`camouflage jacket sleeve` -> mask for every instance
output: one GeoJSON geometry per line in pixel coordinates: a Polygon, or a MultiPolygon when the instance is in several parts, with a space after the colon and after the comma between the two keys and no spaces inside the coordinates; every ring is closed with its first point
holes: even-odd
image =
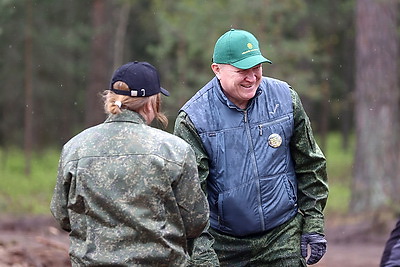
{"type": "Polygon", "coordinates": [[[295,165],[295,169],[298,182],[298,200],[299,208],[304,216],[304,225],[303,232],[308,233],[314,232],[324,234],[324,218],[323,211],[325,207],[329,191],[327,182],[326,163],[325,157],[316,142],[313,135],[309,118],[305,112],[300,99],[296,92],[292,90],[292,96],[294,112],[294,133],[290,142],[291,152],[295,165]]]}
{"type": "Polygon", "coordinates": [[[62,166],[63,166],[63,152],[61,155],[59,162],[57,178],[54,193],[51,200],[50,207],[51,212],[56,220],[59,224],[61,228],[67,231],[71,231],[70,222],[67,209],[68,201],[68,196],[70,188],[71,178],[70,172],[64,173],[62,166]]]}
{"type": "MultiPolygon", "coordinates": [[[[178,115],[175,123],[174,134],[180,137],[190,144],[195,152],[201,186],[206,195],[206,180],[209,174],[208,157],[202,145],[201,140],[194,126],[186,113],[182,111],[178,115]]],[[[212,247],[214,243],[214,237],[208,232],[209,224],[199,237],[193,240],[189,240],[190,253],[191,255],[188,266],[194,267],[198,267],[202,266],[207,267],[219,266],[219,263],[217,255],[212,247]]]]}
{"type": "Polygon", "coordinates": [[[181,214],[183,222],[185,226],[186,234],[187,238],[194,238],[200,235],[208,222],[209,212],[209,208],[208,203],[202,190],[200,187],[198,179],[192,179],[197,177],[197,165],[193,151],[189,147],[188,153],[186,153],[186,158],[183,166],[182,175],[180,179],[175,185],[173,189],[181,214]],[[192,192],[189,195],[188,192],[192,192]]]}
{"type": "Polygon", "coordinates": [[[174,134],[178,136],[190,144],[195,152],[198,169],[199,179],[203,190],[206,194],[206,180],[209,174],[208,157],[203,147],[201,139],[196,130],[195,127],[188,116],[185,112],[181,111],[178,115],[176,119],[174,130],[174,134]]]}

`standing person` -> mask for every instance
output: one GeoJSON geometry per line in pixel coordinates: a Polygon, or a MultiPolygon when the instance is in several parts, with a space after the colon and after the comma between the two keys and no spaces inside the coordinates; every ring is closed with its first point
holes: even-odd
{"type": "Polygon", "coordinates": [[[400,265],[400,217],[399,217],[396,224],[389,237],[385,245],[385,247],[381,258],[380,267],[399,267],[400,265]]]}
{"type": "MultiPolygon", "coordinates": [[[[262,76],[262,63],[272,63],[260,53],[258,41],[254,35],[246,31],[232,29],[221,36],[215,44],[212,67],[215,77],[195,94],[181,109],[176,120],[174,132],[193,146],[196,153],[200,180],[207,194],[210,210],[210,232],[215,239],[213,247],[218,256],[221,266],[306,266],[308,245],[311,249],[307,264],[314,264],[320,260],[326,251],[326,240],[324,236],[324,217],[323,212],[328,195],[328,190],[325,158],[314,139],[310,123],[297,94],[286,82],[262,76]]],[[[200,250],[206,251],[207,245],[213,243],[208,238],[204,243],[199,237],[200,250]]]]}
{"type": "Polygon", "coordinates": [[[199,184],[195,154],[188,144],[172,134],[148,126],[155,118],[166,126],[167,119],[160,111],[160,94],[169,95],[168,91],[160,87],[159,77],[156,69],[147,62],[130,62],[117,69],[112,78],[110,89],[104,92],[104,108],[109,115],[104,123],[90,128],[80,133],[64,145],[60,158],[57,181],[51,203],[51,212],[62,228],[70,233],[70,258],[73,266],[185,266],[188,258],[187,239],[193,239],[201,233],[208,221],[209,211],[206,198],[199,184]]]}

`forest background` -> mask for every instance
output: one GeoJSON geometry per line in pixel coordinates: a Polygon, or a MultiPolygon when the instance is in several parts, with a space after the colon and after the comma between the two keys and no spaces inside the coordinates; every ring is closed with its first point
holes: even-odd
{"type": "Polygon", "coordinates": [[[399,99],[398,68],[399,49],[398,0],[284,0],[280,1],[264,0],[113,0],[64,1],[42,0],[0,0],[0,78],[2,82],[0,104],[0,212],[16,214],[48,213],[48,205],[55,182],[58,158],[62,145],[71,137],[86,128],[105,120],[100,93],[109,87],[109,81],[114,70],[128,61],[148,61],[158,68],[163,86],[171,92],[171,96],[163,99],[163,107],[170,121],[168,131],[172,132],[173,122],[180,107],[213,76],[210,66],[213,47],[218,37],[231,28],[244,29],[257,35],[263,55],[272,60],[273,64],[264,66],[264,75],[287,81],[299,93],[321,147],[327,156],[329,181],[331,189],[327,212],[336,215],[358,215],[378,225],[399,214],[400,164],[398,124],[399,99]]]}

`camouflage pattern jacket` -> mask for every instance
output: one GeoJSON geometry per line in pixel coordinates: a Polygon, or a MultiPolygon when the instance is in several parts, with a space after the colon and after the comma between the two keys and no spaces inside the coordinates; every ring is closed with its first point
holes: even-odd
{"type": "Polygon", "coordinates": [[[194,238],[201,233],[208,221],[209,211],[206,198],[199,185],[195,155],[189,145],[179,138],[163,131],[147,126],[139,114],[125,109],[121,114],[110,116],[104,123],[88,129],[77,135],[64,145],[60,158],[57,181],[50,207],[53,215],[63,229],[70,232],[70,258],[73,266],[109,265],[116,266],[184,266],[188,258],[187,239],[194,238]]]}

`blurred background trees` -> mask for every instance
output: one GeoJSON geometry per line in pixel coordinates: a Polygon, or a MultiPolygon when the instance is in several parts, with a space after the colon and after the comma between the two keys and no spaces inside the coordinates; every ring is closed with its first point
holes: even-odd
{"type": "Polygon", "coordinates": [[[357,148],[355,158],[353,185],[353,196],[351,206],[352,210],[357,211],[369,209],[379,211],[383,206],[388,205],[400,212],[399,161],[399,86],[398,79],[399,75],[398,60],[399,56],[398,21],[398,0],[377,1],[373,0],[358,0],[356,8],[356,57],[355,86],[355,103],[357,148]]]}
{"type": "Polygon", "coordinates": [[[350,137],[355,135],[357,140],[353,187],[352,210],[357,211],[398,206],[399,178],[398,115],[399,94],[398,75],[398,0],[349,0],[345,1],[313,0],[251,0],[247,1],[233,0],[92,0],[88,1],[16,0],[0,0],[0,79],[2,83],[2,96],[0,100],[0,148],[5,151],[11,148],[25,148],[29,167],[29,151],[39,151],[48,147],[60,148],[68,139],[86,127],[102,122],[105,118],[99,94],[109,86],[109,80],[116,67],[128,61],[149,61],[159,69],[163,86],[171,92],[171,97],[163,98],[165,111],[170,120],[170,132],[177,112],[184,102],[213,76],[210,66],[213,47],[218,37],[231,28],[245,29],[258,36],[263,54],[274,62],[264,66],[264,75],[287,81],[300,94],[322,148],[327,153],[326,141],[330,133],[340,133],[342,150],[350,148],[350,137]]]}

